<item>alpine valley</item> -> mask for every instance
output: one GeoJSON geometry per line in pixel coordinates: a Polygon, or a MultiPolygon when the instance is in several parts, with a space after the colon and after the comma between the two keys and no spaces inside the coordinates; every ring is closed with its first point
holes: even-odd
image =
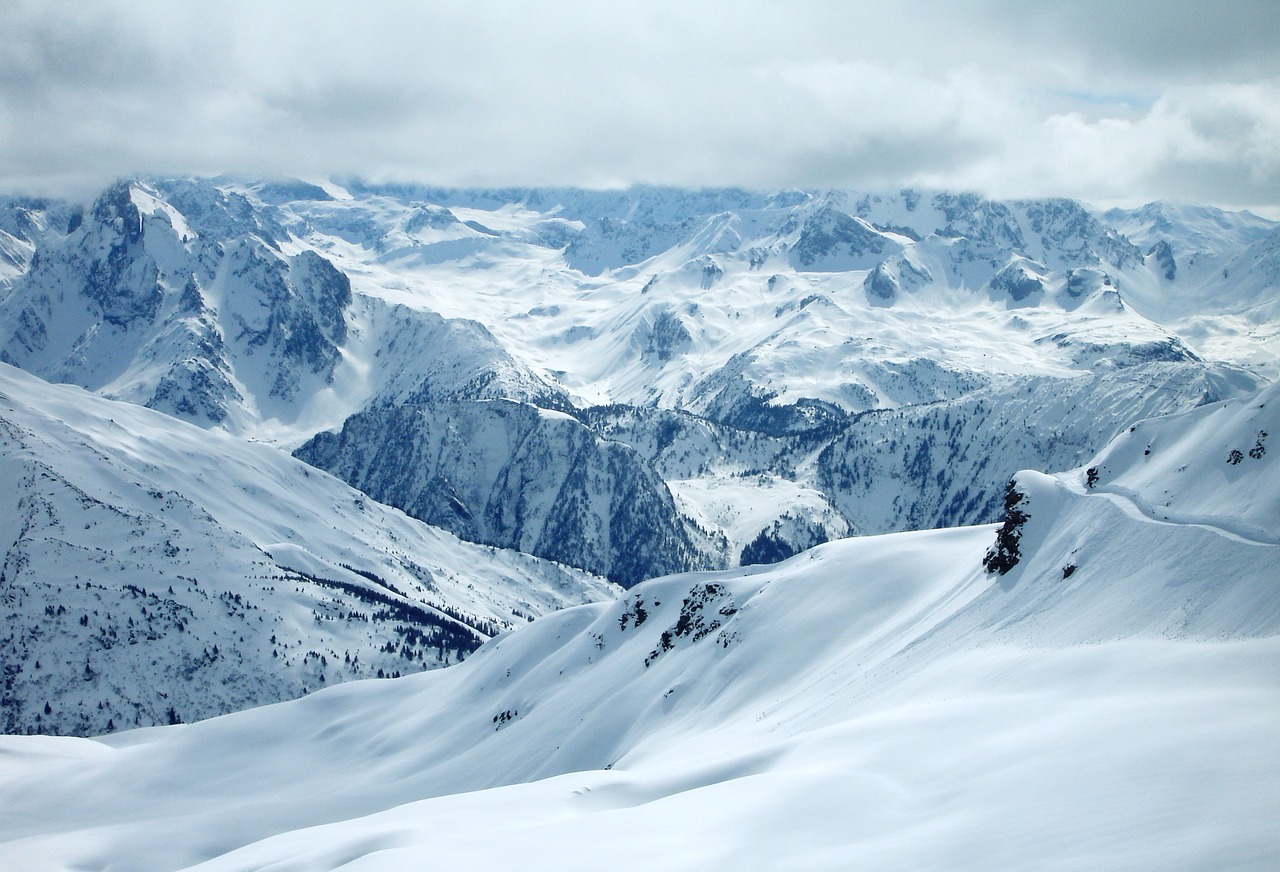
{"type": "Polygon", "coordinates": [[[86,204],[15,198],[0,203],[0,731],[0,869],[396,870],[451,865],[530,869],[1274,869],[1280,859],[1280,487],[1280,225],[1246,213],[1164,203],[1098,212],[1069,199],[1003,202],[947,192],[481,189],[220,178],[122,179],[86,204]]]}

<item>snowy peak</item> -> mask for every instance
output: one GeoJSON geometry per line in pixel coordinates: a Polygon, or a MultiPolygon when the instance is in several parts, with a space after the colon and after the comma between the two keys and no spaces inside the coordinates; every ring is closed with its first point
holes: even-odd
{"type": "Polygon", "coordinates": [[[1017,205],[1036,244],[1030,248],[1052,266],[1059,268],[1107,266],[1120,270],[1142,263],[1142,253],[1139,248],[1102,222],[1077,202],[1064,199],[1049,199],[1036,201],[1019,201],[1017,205]]]}
{"type": "MultiPolygon", "coordinates": [[[[402,317],[394,318],[366,297],[357,305],[348,276],[320,251],[293,242],[280,223],[300,224],[257,196],[297,205],[302,194],[316,208],[334,202],[311,191],[259,185],[240,191],[203,180],[177,179],[150,183],[122,180],[103,193],[70,232],[42,231],[28,256],[19,242],[12,263],[12,290],[0,303],[3,359],[53,380],[73,383],[174,414],[202,425],[297,442],[379,397],[420,391],[426,380],[440,381],[439,370],[414,374],[421,356],[379,362],[380,349],[435,315],[399,307],[402,317]]],[[[459,394],[470,381],[476,395],[509,395],[567,408],[568,402],[560,392],[511,358],[480,325],[471,324],[479,338],[463,342],[467,350],[440,348],[430,356],[468,357],[473,372],[456,375],[437,392],[459,394]]],[[[26,233],[42,226],[27,210],[9,222],[26,233]]],[[[401,343],[407,353],[422,347],[422,340],[401,343]]]]}
{"type": "Polygon", "coordinates": [[[1005,204],[984,199],[975,194],[954,194],[940,193],[933,198],[933,207],[941,213],[944,223],[932,230],[934,234],[947,237],[963,237],[980,246],[1019,252],[1025,250],[1026,244],[1018,221],[1011,209],[1005,204]]]}
{"type": "MultiPolygon", "coordinates": [[[[905,190],[892,193],[530,189],[460,190],[348,183],[345,191],[283,182],[173,179],[128,182],[111,188],[70,234],[53,221],[0,306],[4,357],[48,378],[71,381],[200,423],[293,448],[359,414],[409,406],[508,400],[566,413],[594,405],[642,406],[703,416],[727,430],[753,435],[704,443],[669,486],[692,517],[738,536],[720,555],[731,560],[760,535],[799,545],[850,527],[867,532],[992,519],[1004,481],[1016,466],[1075,466],[1133,418],[1252,388],[1265,376],[1245,376],[1219,361],[1256,361],[1275,340],[1266,315],[1275,305],[1270,236],[1197,273],[1178,263],[1176,283],[1162,278],[1160,257],[1147,257],[1078,203],[1066,200],[992,201],[976,195],[905,190]],[[737,474],[785,482],[786,504],[754,530],[740,529],[714,495],[716,482],[737,474]],[[947,478],[941,445],[972,446],[967,475],[947,478]],[[863,452],[857,461],[841,462],[826,450],[837,443],[863,452]],[[108,278],[96,292],[110,308],[71,291],[108,278]],[[881,470],[898,492],[880,492],[871,470],[881,470]],[[1027,403],[1028,389],[1062,401],[1027,403]],[[1098,415],[1087,427],[1074,423],[1087,408],[1098,415]],[[1160,398],[1143,399],[1152,384],[1164,385],[1160,398]],[[978,446],[998,452],[983,465],[978,446]]],[[[655,442],[659,433],[634,433],[637,442],[655,442]]]]}
{"type": "Polygon", "coordinates": [[[238,369],[253,373],[254,378],[243,377],[264,401],[277,399],[286,403],[297,399],[306,379],[313,378],[323,385],[329,383],[347,335],[346,312],[352,301],[350,281],[328,261],[313,251],[304,251],[290,258],[281,257],[253,240],[228,246],[224,267],[216,278],[222,297],[217,312],[241,363],[238,369]],[[262,355],[268,360],[249,360],[262,355]]]}
{"type": "Polygon", "coordinates": [[[213,180],[193,178],[158,179],[153,184],[164,200],[180,213],[194,232],[214,242],[246,236],[256,237],[273,249],[288,236],[279,223],[281,215],[276,209],[263,207],[262,202],[256,205],[246,194],[231,185],[222,185],[213,180]]]}
{"type": "Polygon", "coordinates": [[[864,220],[849,215],[829,206],[824,206],[808,217],[801,226],[798,238],[789,250],[790,262],[795,269],[830,272],[871,269],[901,248],[894,240],[872,227],[864,220]]]}
{"type": "Polygon", "coordinates": [[[1140,246],[1145,255],[1145,270],[1130,270],[1124,277],[1124,299],[1138,310],[1177,331],[1211,355],[1229,354],[1235,359],[1272,370],[1280,351],[1275,323],[1279,313],[1276,290],[1280,279],[1280,225],[1247,212],[1229,212],[1211,207],[1153,203],[1136,210],[1109,210],[1104,218],[1140,246]]]}
{"type": "Polygon", "coordinates": [[[1246,211],[1231,212],[1207,206],[1161,202],[1153,202],[1136,209],[1110,209],[1102,217],[1113,227],[1144,251],[1165,242],[1174,256],[1181,258],[1225,253],[1250,245],[1275,228],[1276,224],[1246,211]]]}
{"type": "Polygon", "coordinates": [[[301,201],[331,201],[336,198],[322,187],[312,183],[296,179],[280,179],[254,185],[251,189],[253,194],[260,202],[277,205],[301,201]]]}
{"type": "Polygon", "coordinates": [[[1280,316],[1280,306],[1276,291],[1280,286],[1280,225],[1277,225],[1242,251],[1230,257],[1222,266],[1221,273],[1224,283],[1235,276],[1230,294],[1219,294],[1218,298],[1227,310],[1238,312],[1250,321],[1259,324],[1275,323],[1280,316]]]}
{"type": "Polygon", "coordinates": [[[397,868],[510,862],[541,868],[1097,868],[1118,864],[1218,869],[1276,855],[1280,760],[1274,752],[1280,638],[1277,389],[1238,363],[1278,361],[1275,225],[1165,206],[1103,216],[1068,200],[1001,201],[949,192],[450,190],[420,186],[175,179],[122,181],[86,209],[18,200],[0,205],[0,354],[37,374],[89,386],[97,395],[0,364],[0,729],[102,737],[0,736],[0,868],[397,868]]]}

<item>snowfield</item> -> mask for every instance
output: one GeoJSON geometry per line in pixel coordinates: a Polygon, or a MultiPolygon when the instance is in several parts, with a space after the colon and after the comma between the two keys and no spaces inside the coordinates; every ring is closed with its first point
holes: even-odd
{"type": "Polygon", "coordinates": [[[1006,524],[895,534],[831,542],[774,566],[673,576],[642,583],[617,601],[567,608],[492,640],[462,664],[393,681],[352,682],[298,700],[189,724],[95,738],[5,737],[0,742],[0,863],[6,869],[394,870],[459,865],[517,869],[1274,869],[1280,860],[1280,563],[1277,454],[1265,440],[1280,427],[1280,389],[1269,390],[1134,427],[1088,464],[1060,475],[1018,474],[1006,524]],[[999,535],[1019,556],[1004,575],[985,572],[982,560],[999,535]]]}

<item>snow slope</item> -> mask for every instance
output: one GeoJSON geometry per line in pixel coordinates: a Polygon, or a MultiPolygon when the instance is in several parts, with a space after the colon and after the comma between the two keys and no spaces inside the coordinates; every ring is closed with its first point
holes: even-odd
{"type": "MultiPolygon", "coordinates": [[[[1280,427],[1280,393],[1274,389],[1140,427],[1158,435],[1149,455],[1132,451],[1123,436],[1097,462],[1106,470],[1090,489],[1085,468],[1055,476],[1024,472],[1015,479],[1020,518],[1008,515],[1022,553],[1007,574],[989,574],[981,563],[997,532],[992,526],[877,536],[830,543],[771,567],[669,577],[641,584],[620,601],[563,610],[491,642],[460,666],[392,681],[350,683],[300,700],[184,726],[137,731],[96,740],[9,737],[0,747],[0,861],[8,868],[379,870],[455,864],[528,869],[849,869],[1271,869],[1280,857],[1280,745],[1280,599],[1275,588],[1280,545],[1241,533],[1240,523],[1273,533],[1280,525],[1273,500],[1253,501],[1243,475],[1212,485],[1198,504],[1194,480],[1219,473],[1219,451],[1280,427]],[[1120,487],[1147,498],[1164,487],[1195,520],[1154,517],[1120,487]],[[1177,464],[1157,475],[1149,464],[1177,464]]],[[[1243,460],[1264,483],[1274,478],[1275,453],[1243,460]]]]}
{"type": "Polygon", "coordinates": [[[203,430],[133,404],[104,400],[75,387],[51,385],[0,363],[0,544],[5,548],[0,576],[0,658],[5,668],[0,722],[5,732],[88,733],[198,718],[293,697],[337,681],[431,668],[459,659],[500,630],[564,606],[613,597],[618,590],[601,579],[520,554],[470,545],[382,505],[271,447],[203,430]]]}
{"type": "Polygon", "coordinates": [[[1184,415],[1140,422],[1116,439],[1094,460],[1092,490],[1119,494],[1141,506],[1149,516],[1182,523],[1211,525],[1231,529],[1241,536],[1262,541],[1280,542],[1280,466],[1266,460],[1276,424],[1276,403],[1280,401],[1280,393],[1273,387],[1247,402],[1212,405],[1184,415]]]}

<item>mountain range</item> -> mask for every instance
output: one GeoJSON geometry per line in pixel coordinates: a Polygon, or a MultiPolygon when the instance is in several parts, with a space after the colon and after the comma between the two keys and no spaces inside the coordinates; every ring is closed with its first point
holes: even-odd
{"type": "Polygon", "coordinates": [[[774,563],[834,539],[998,522],[1007,512],[1009,479],[1021,469],[1046,473],[1079,467],[1136,422],[1256,395],[1280,372],[1280,225],[1247,213],[1161,203],[1102,212],[1070,200],[997,201],[954,192],[502,189],[182,177],[121,179],[87,204],[23,198],[0,200],[0,385],[5,399],[2,468],[11,498],[2,581],[5,731],[84,734],[200,718],[308,693],[323,684],[452,664],[519,623],[570,605],[609,600],[655,576],[774,563]]]}

